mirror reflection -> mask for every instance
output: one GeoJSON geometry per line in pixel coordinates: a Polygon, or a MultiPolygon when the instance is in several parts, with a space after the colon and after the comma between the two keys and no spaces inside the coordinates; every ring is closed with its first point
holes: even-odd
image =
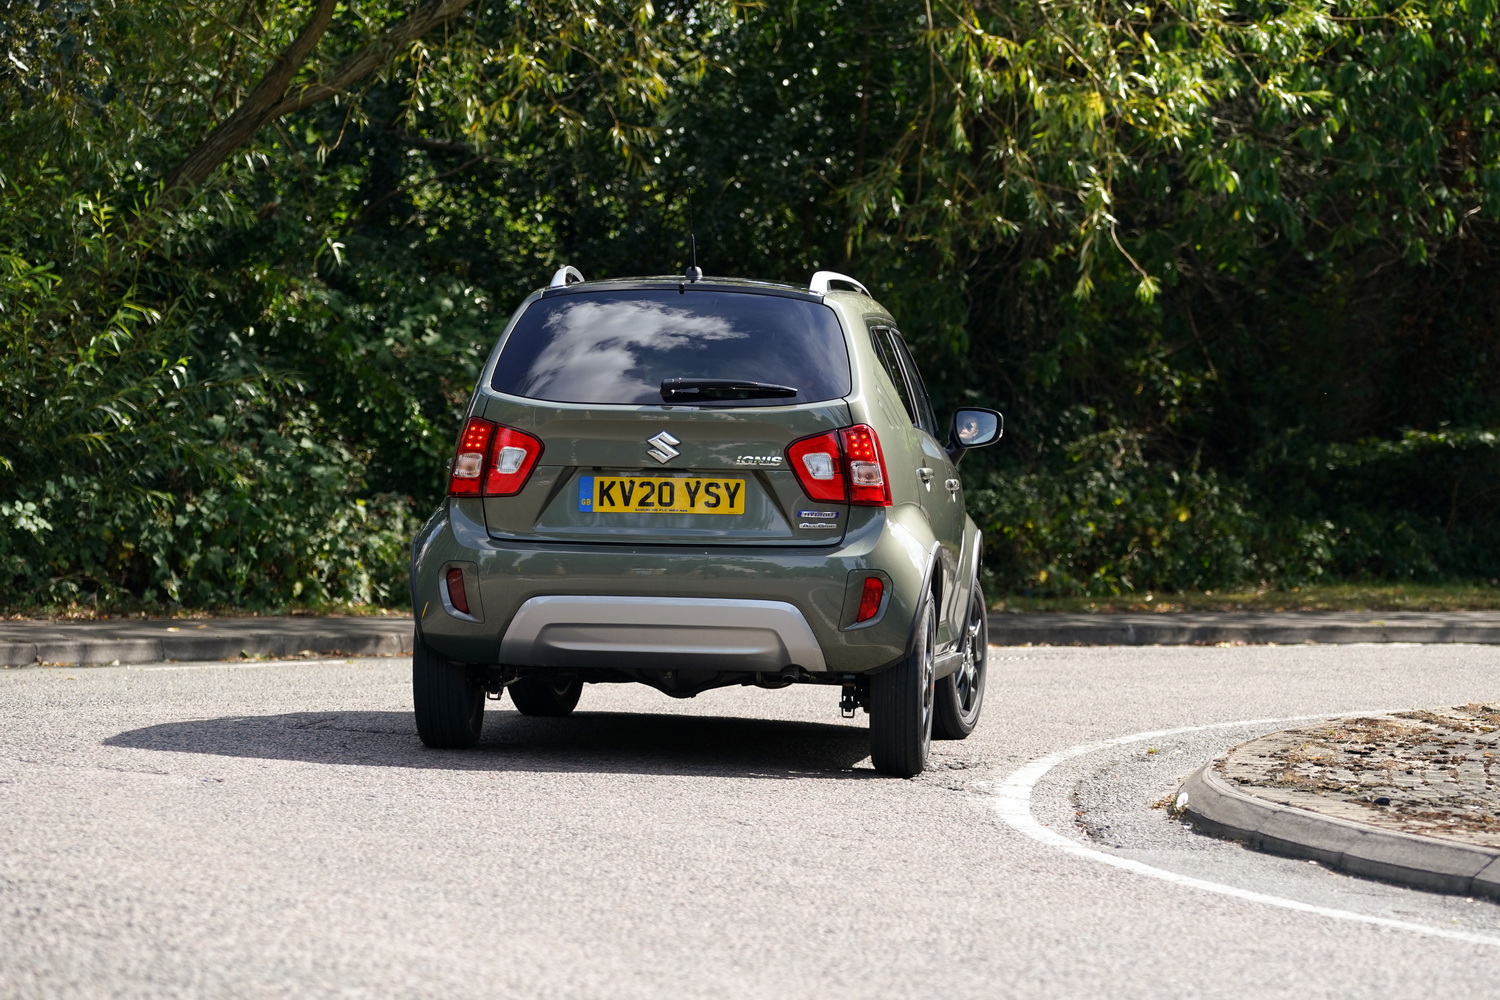
{"type": "Polygon", "coordinates": [[[957,438],[960,444],[967,447],[985,443],[994,439],[999,428],[997,415],[988,411],[973,409],[960,409],[956,415],[955,421],[957,438]]]}

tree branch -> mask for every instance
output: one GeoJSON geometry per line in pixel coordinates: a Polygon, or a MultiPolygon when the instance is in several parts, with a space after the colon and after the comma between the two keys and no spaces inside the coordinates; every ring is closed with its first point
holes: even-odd
{"type": "Polygon", "coordinates": [[[297,94],[288,96],[273,111],[275,118],[298,111],[347,91],[348,87],[388,62],[396,53],[429,31],[456,18],[474,0],[431,0],[390,29],[377,41],[363,48],[350,57],[327,79],[302,88],[297,94]]]}
{"type": "Polygon", "coordinates": [[[232,115],[221,123],[168,175],[156,203],[157,209],[174,207],[193,188],[204,182],[235,150],[249,141],[266,123],[346,92],[349,86],[386,64],[397,52],[427,32],[457,17],[474,0],[431,0],[343,62],[329,78],[303,87],[294,94],[288,93],[292,79],[309,58],[331,22],[337,0],[320,0],[303,31],[281,55],[232,115]]]}
{"type": "Polygon", "coordinates": [[[202,183],[237,148],[252,137],[265,123],[273,118],[275,109],[282,100],[291,80],[313,51],[332,20],[337,0],[318,0],[318,4],[303,30],[272,66],[232,115],[217,126],[167,177],[157,205],[170,208],[190,189],[202,183]]]}
{"type": "Polygon", "coordinates": [[[393,133],[396,140],[407,147],[442,153],[469,156],[482,155],[472,146],[463,142],[425,137],[401,132],[393,133]]]}

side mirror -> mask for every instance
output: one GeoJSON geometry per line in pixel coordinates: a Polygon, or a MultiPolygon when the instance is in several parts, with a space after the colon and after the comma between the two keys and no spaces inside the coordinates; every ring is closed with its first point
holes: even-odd
{"type": "Polygon", "coordinates": [[[986,408],[966,407],[957,409],[953,414],[947,451],[952,461],[957,462],[968,449],[989,446],[1003,437],[1003,415],[998,411],[986,408]]]}

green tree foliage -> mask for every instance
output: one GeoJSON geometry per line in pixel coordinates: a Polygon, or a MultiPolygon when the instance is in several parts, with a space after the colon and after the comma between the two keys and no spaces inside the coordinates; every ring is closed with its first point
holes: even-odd
{"type": "Polygon", "coordinates": [[[981,216],[943,216],[946,250],[985,292],[971,300],[969,333],[1025,379],[1009,402],[1038,434],[1012,496],[1037,488],[1029,508],[1040,534],[1023,538],[1003,506],[991,528],[1006,536],[1012,584],[1093,591],[1341,576],[1497,575],[1496,428],[1500,367],[1494,332],[1500,300],[1484,273],[1494,267],[1500,188],[1494,3],[1121,6],[1118,18],[1098,18],[1085,6],[1028,8],[1031,22],[970,8],[931,36],[954,91],[932,116],[953,122],[954,137],[925,170],[938,189],[919,198],[908,180],[887,186],[933,218],[974,189],[993,195],[993,220],[1015,220],[1018,240],[983,232],[981,216]],[[1121,503],[1138,523],[1110,543],[1096,496],[1079,485],[1107,468],[1057,415],[1081,400],[1094,411],[1087,431],[1130,442],[1107,467],[1155,484],[1121,503]],[[1182,514],[1214,520],[1173,551],[1162,530],[1182,514]],[[1083,522],[1101,550],[1051,534],[1050,524],[1083,522]],[[1172,571],[1128,568],[1133,554],[1165,548],[1172,571]],[[1227,532],[1247,558],[1209,555],[1227,532]],[[1214,479],[1234,487],[1216,503],[1204,491],[1214,479]],[[973,156],[987,151],[996,165],[986,172],[973,156]]]}
{"type": "Polygon", "coordinates": [[[1007,441],[967,460],[997,582],[1006,589],[1093,593],[1317,578],[1497,577],[1500,557],[1500,287],[1493,283],[1500,218],[1500,83],[1493,0],[1188,3],[804,0],[788,5],[607,0],[121,4],[98,0],[11,0],[0,19],[0,604],[28,604],[97,594],[196,604],[401,599],[404,537],[438,498],[454,427],[477,368],[514,304],[562,261],[593,277],[677,270],[691,229],[709,271],[802,281],[817,266],[857,273],[902,317],[944,404],[979,400],[1007,411],[1007,441]]]}
{"type": "Polygon", "coordinates": [[[483,6],[452,0],[419,5],[236,2],[181,5],[41,1],[9,4],[0,37],[0,104],[5,119],[0,174],[0,520],[0,602],[25,605],[98,597],[200,605],[402,600],[406,538],[436,496],[442,459],[477,362],[492,341],[490,290],[530,280],[548,235],[530,202],[512,209],[461,192],[470,167],[539,157],[590,121],[607,120],[617,160],[636,158],[667,71],[693,74],[682,17],[656,15],[648,3],[597,4],[584,0],[483,6]]]}
{"type": "MultiPolygon", "coordinates": [[[[944,402],[987,401],[1009,412],[1011,433],[1001,448],[969,458],[992,478],[980,499],[992,570],[1004,588],[1086,593],[1335,577],[1497,576],[1498,296],[1493,282],[1500,169],[1494,3],[1193,5],[951,3],[920,7],[872,2],[811,4],[742,22],[707,46],[710,60],[733,71],[708,77],[671,104],[657,172],[616,188],[628,207],[593,230],[569,234],[575,258],[628,274],[641,270],[616,248],[649,246],[656,260],[674,258],[673,236],[692,225],[711,260],[731,272],[799,279],[815,266],[837,266],[874,282],[921,347],[944,402]]],[[[571,204],[572,218],[592,219],[593,195],[571,204]]]]}

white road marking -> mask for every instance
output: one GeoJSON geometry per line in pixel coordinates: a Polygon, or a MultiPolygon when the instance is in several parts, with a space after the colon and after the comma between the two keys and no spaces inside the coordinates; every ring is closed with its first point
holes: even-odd
{"type": "Polygon", "coordinates": [[[1214,729],[1274,725],[1329,718],[1337,715],[1374,714],[1378,712],[1353,712],[1270,719],[1258,719],[1138,733],[1073,747],[1038,758],[1014,771],[994,788],[991,805],[1002,820],[1019,832],[1039,842],[1083,858],[1172,883],[1248,901],[1326,917],[1470,943],[1500,946],[1500,937],[1433,926],[1311,904],[1184,875],[1088,847],[1049,828],[1036,819],[1031,810],[1031,797],[1037,784],[1052,768],[1066,761],[1114,747],[1214,729]]]}

